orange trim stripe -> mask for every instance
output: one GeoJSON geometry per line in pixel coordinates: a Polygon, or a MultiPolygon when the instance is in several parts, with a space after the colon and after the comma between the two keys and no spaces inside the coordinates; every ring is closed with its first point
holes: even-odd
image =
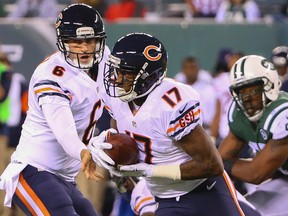
{"type": "Polygon", "coordinates": [[[173,127],[168,129],[167,132],[167,134],[172,132],[175,131],[179,126],[180,128],[180,123],[179,123],[173,127]]]}
{"type": "Polygon", "coordinates": [[[104,108],[110,111],[112,110],[107,106],[107,105],[103,106],[106,107],[104,108]]]}
{"type": "Polygon", "coordinates": [[[25,190],[30,196],[36,204],[40,210],[43,214],[45,216],[50,216],[50,214],[45,206],[40,199],[35,193],[32,189],[28,184],[21,173],[19,179],[20,182],[25,190]]]}
{"type": "Polygon", "coordinates": [[[62,91],[52,88],[48,87],[44,88],[42,88],[34,91],[35,94],[41,93],[42,92],[49,91],[53,90],[51,91],[57,91],[55,92],[61,93],[67,95],[70,99],[71,101],[72,99],[72,98],[71,94],[66,94],[62,91]]]}
{"type": "Polygon", "coordinates": [[[228,175],[224,170],[223,176],[227,186],[236,205],[241,216],[245,216],[245,215],[240,206],[235,193],[236,190],[232,184],[229,182],[232,182],[228,180],[230,179],[228,175]]]}
{"type": "MultiPolygon", "coordinates": [[[[167,134],[170,133],[174,131],[179,127],[180,127],[180,123],[179,123],[173,127],[169,128],[168,127],[167,134]]],[[[199,113],[200,115],[200,109],[199,109],[194,113],[195,115],[195,119],[198,115],[199,113]]]]}
{"type": "Polygon", "coordinates": [[[32,207],[21,193],[16,187],[16,192],[15,192],[16,194],[19,198],[29,210],[30,212],[33,216],[37,216],[37,214],[32,207]]]}
{"type": "Polygon", "coordinates": [[[36,94],[37,94],[41,92],[50,91],[50,90],[55,91],[60,93],[64,93],[61,91],[53,88],[47,87],[46,88],[42,88],[34,91],[35,93],[36,94]]]}
{"type": "Polygon", "coordinates": [[[141,204],[146,201],[153,200],[153,197],[149,196],[151,197],[147,197],[143,199],[137,204],[135,208],[136,212],[138,212],[141,204]]]}

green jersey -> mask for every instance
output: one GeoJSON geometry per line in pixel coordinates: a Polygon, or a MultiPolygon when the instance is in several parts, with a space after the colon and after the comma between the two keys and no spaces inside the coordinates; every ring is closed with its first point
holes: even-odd
{"type": "MultiPolygon", "coordinates": [[[[254,123],[248,120],[244,113],[236,106],[235,101],[231,105],[228,114],[228,119],[230,131],[236,136],[241,139],[249,143],[250,147],[256,151],[261,151],[264,147],[267,142],[271,139],[281,139],[288,136],[288,93],[284,92],[280,92],[279,97],[274,101],[270,103],[268,107],[264,110],[263,114],[257,123],[254,123]]],[[[288,161],[279,169],[288,174],[288,161]]]]}

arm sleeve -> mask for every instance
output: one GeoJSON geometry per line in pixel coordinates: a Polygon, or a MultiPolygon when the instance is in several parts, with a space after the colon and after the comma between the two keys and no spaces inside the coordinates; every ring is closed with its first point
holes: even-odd
{"type": "Polygon", "coordinates": [[[285,109],[276,117],[271,126],[270,132],[271,131],[272,135],[273,133],[272,139],[276,139],[275,140],[284,138],[288,136],[288,109],[285,109]]]}
{"type": "Polygon", "coordinates": [[[59,143],[67,154],[76,159],[81,161],[81,157],[80,154],[82,150],[87,148],[83,142],[79,138],[76,128],[73,116],[69,106],[53,104],[49,104],[45,103],[46,104],[42,104],[42,109],[46,119],[49,126],[56,138],[59,143]]]}

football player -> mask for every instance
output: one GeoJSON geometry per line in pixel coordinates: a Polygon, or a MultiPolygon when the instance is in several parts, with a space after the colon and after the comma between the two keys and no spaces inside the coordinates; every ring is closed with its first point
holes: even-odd
{"type": "Polygon", "coordinates": [[[228,117],[230,132],[220,145],[219,150],[224,162],[225,169],[230,175],[239,180],[250,183],[259,185],[251,191],[245,197],[264,215],[288,215],[288,206],[282,203],[288,199],[288,97],[287,93],[279,91],[280,83],[277,72],[273,64],[263,57],[255,55],[249,55],[241,58],[231,67],[230,76],[231,83],[230,90],[234,101],[232,104],[228,113],[228,117]],[[248,144],[253,148],[256,154],[252,159],[242,159],[238,157],[240,151],[248,144]]]}
{"type": "Polygon", "coordinates": [[[5,205],[10,206],[12,200],[28,215],[97,215],[96,211],[88,200],[81,193],[77,188],[74,179],[81,167],[88,179],[100,180],[104,177],[96,172],[96,166],[86,145],[93,134],[95,122],[101,115],[103,106],[98,94],[98,90],[103,87],[103,71],[106,58],[110,51],[105,45],[106,35],[102,19],[97,11],[85,4],[72,4],[63,10],[59,15],[56,21],[57,44],[60,51],[48,57],[37,67],[32,76],[29,87],[29,108],[22,132],[19,144],[11,158],[11,162],[1,177],[0,186],[6,190],[5,205]]]}
{"type": "Polygon", "coordinates": [[[134,176],[144,176],[147,182],[147,186],[159,204],[155,214],[168,216],[183,215],[191,216],[196,215],[235,216],[244,214],[237,200],[233,186],[228,176],[223,169],[222,160],[215,146],[201,125],[202,121],[201,110],[199,102],[199,94],[190,86],[165,78],[167,69],[168,58],[164,45],[159,40],[152,36],[144,33],[131,33],[119,39],[115,44],[107,63],[104,76],[104,84],[107,95],[104,99],[107,108],[111,115],[116,121],[117,128],[119,132],[128,134],[136,140],[140,152],[138,164],[122,166],[118,172],[111,165],[110,172],[115,175],[134,176]],[[210,204],[207,209],[207,200],[210,204]]]}

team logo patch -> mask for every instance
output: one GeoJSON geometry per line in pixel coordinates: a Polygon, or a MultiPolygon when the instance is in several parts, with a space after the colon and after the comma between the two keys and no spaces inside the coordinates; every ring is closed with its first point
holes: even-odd
{"type": "Polygon", "coordinates": [[[271,70],[275,70],[275,68],[274,64],[270,62],[266,59],[264,59],[261,61],[261,65],[266,68],[270,68],[271,70]]]}
{"type": "Polygon", "coordinates": [[[260,129],[260,133],[263,139],[266,141],[268,137],[266,131],[264,129],[260,129]]]}
{"type": "Polygon", "coordinates": [[[179,123],[182,128],[186,127],[188,125],[195,120],[195,115],[193,111],[194,110],[190,110],[190,111],[186,113],[183,117],[179,119],[179,123]]]}
{"type": "Polygon", "coordinates": [[[163,56],[161,55],[163,54],[159,53],[155,56],[151,56],[149,53],[150,50],[155,50],[159,52],[161,51],[161,45],[160,43],[160,47],[158,47],[154,45],[149,45],[144,49],[143,53],[146,58],[151,61],[157,61],[163,56]]]}

